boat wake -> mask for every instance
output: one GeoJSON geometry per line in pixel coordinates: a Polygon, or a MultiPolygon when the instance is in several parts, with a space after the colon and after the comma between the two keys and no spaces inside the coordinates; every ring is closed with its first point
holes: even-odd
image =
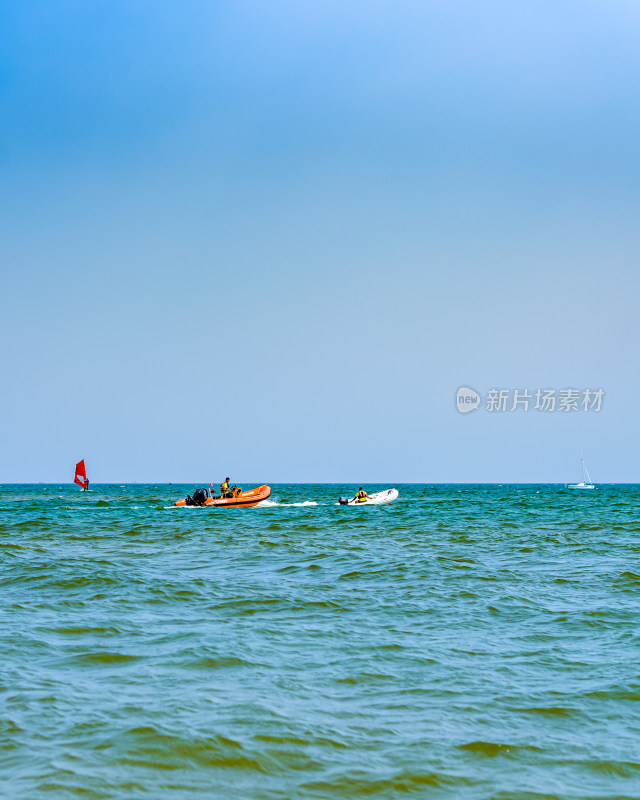
{"type": "Polygon", "coordinates": [[[319,504],[315,501],[311,501],[309,500],[300,502],[288,503],[282,503],[268,499],[260,502],[256,507],[260,508],[261,507],[305,507],[316,506],[319,504]]]}

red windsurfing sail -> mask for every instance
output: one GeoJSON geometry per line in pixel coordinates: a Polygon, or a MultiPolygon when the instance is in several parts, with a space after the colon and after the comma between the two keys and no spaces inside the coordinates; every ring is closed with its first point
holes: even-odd
{"type": "Polygon", "coordinates": [[[87,489],[89,484],[86,473],[86,469],[84,459],[83,459],[76,464],[75,471],[74,483],[80,486],[84,489],[87,489]]]}

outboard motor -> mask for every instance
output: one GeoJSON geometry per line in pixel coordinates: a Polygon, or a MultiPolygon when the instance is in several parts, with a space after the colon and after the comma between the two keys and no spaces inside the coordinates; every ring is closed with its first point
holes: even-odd
{"type": "Polygon", "coordinates": [[[344,497],[340,497],[339,500],[339,504],[343,505],[347,505],[349,501],[348,498],[344,497]]]}

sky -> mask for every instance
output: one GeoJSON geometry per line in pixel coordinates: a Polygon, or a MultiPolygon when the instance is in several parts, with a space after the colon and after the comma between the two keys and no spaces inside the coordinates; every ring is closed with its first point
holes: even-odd
{"type": "Polygon", "coordinates": [[[0,329],[4,366],[0,383],[0,482],[71,482],[75,462],[84,456],[92,482],[253,482],[570,482],[578,479],[581,448],[595,482],[640,482],[638,456],[640,229],[640,6],[630,0],[408,0],[187,2],[46,0],[10,1],[0,7],[0,329]],[[454,398],[460,385],[473,387],[485,398],[489,389],[603,388],[606,395],[600,412],[486,411],[458,414],[454,398]]]}

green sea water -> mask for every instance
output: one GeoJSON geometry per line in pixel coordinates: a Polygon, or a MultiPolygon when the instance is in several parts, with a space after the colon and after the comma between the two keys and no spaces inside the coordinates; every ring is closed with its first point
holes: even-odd
{"type": "Polygon", "coordinates": [[[0,486],[0,798],[119,798],[239,798],[243,800],[439,797],[508,800],[543,798],[640,798],[640,486],[601,486],[593,491],[572,491],[560,486],[398,485],[400,499],[387,506],[341,507],[335,501],[358,486],[324,485],[275,485],[270,505],[251,509],[180,509],[171,504],[195,486],[143,485],[96,485],[86,494],[71,486],[0,486]]]}

